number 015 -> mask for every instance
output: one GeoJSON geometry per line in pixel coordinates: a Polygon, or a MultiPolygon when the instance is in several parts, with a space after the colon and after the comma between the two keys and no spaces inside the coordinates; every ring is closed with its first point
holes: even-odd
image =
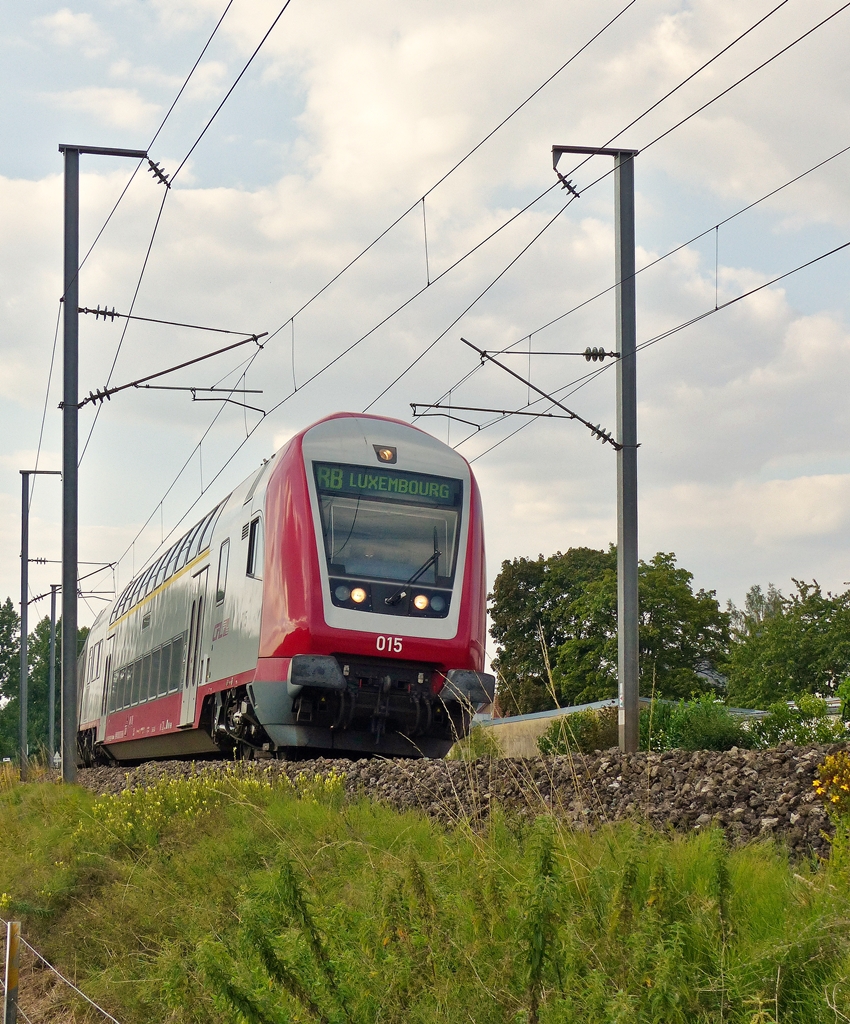
{"type": "Polygon", "coordinates": [[[402,638],[398,637],[380,635],[377,637],[376,644],[378,652],[389,651],[399,653],[402,651],[402,638]]]}

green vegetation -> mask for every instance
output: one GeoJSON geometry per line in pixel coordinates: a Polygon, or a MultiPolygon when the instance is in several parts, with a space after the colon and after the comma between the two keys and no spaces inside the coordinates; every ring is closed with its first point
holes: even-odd
{"type": "MultiPolygon", "coordinates": [[[[498,646],[499,700],[503,714],[514,714],[603,700],[616,694],[617,614],[616,550],[612,547],[606,552],[581,548],[535,560],[521,558],[503,563],[491,596],[492,634],[498,646]],[[544,645],[551,661],[552,682],[550,686],[543,651],[544,645]]],[[[650,561],[639,564],[640,630],[640,666],[643,692],[683,699],[695,691],[713,690],[711,678],[697,673],[706,667],[716,667],[725,657],[729,639],[729,615],[720,609],[713,591],[692,591],[693,574],[676,565],[675,555],[658,552],[650,561]]]]}
{"type": "MultiPolygon", "coordinates": [[[[757,585],[749,590],[743,609],[720,610],[714,591],[694,591],[692,573],[676,564],[675,554],[660,552],[639,567],[641,693],[678,701],[700,693],[721,697],[732,706],[766,709],[775,704],[805,696],[841,696],[850,718],[850,592],[839,594],[824,593],[817,582],[794,581],[795,591],[787,598],[771,584],[765,593],[757,585]]],[[[581,547],[536,560],[523,558],[503,562],[491,595],[492,634],[498,648],[499,702],[503,714],[526,713],[606,699],[616,694],[617,629],[616,552],[612,546],[607,552],[581,547]]]]}
{"type": "MultiPolygon", "coordinates": [[[[0,606],[0,758],[8,757],[17,758],[19,750],[20,634],[20,618],[8,597],[0,606]]],[[[49,617],[44,617],[29,634],[28,645],[29,675],[28,684],[28,737],[30,754],[46,751],[48,741],[49,707],[49,645],[50,623],[49,617]]],[[[61,692],[61,620],[57,626],[56,649],[56,679],[57,695],[61,692]]],[[[89,630],[86,626],[78,631],[78,649],[81,649],[89,630]]],[[[55,715],[55,736],[59,735],[59,700],[57,696],[55,715]]]]}
{"type": "Polygon", "coordinates": [[[491,729],[484,728],[477,724],[473,724],[468,735],[454,744],[447,756],[447,760],[455,760],[470,761],[478,759],[498,758],[502,756],[502,750],[495,735],[491,729]]]}
{"type": "Polygon", "coordinates": [[[794,699],[803,694],[836,695],[840,685],[850,674],[850,589],[839,595],[823,593],[816,581],[811,584],[794,580],[796,591],[786,598],[771,585],[766,595],[756,586],[749,591],[743,611],[732,610],[733,639],[726,668],[729,678],[729,701],[744,707],[766,707],[776,701],[794,699]]]}
{"type": "MultiPolygon", "coordinates": [[[[340,1024],[463,1022],[519,1024],[727,1022],[731,1024],[830,1024],[850,1014],[850,840],[840,827],[829,862],[790,865],[780,847],[765,844],[729,851],[719,831],[668,837],[631,824],[594,833],[572,833],[549,816],[526,822],[495,813],[479,833],[462,824],[450,831],[415,813],[401,814],[365,801],[345,802],[339,778],[289,783],[274,776],[245,775],[237,767],[99,800],[79,789],[47,784],[7,784],[0,794],[0,915],[22,917],[26,937],[125,1024],[167,1020],[171,1024],[317,1022],[340,1024]]],[[[824,788],[845,785],[847,765],[835,765],[822,779],[824,788]]]]}
{"type": "MultiPolygon", "coordinates": [[[[846,742],[850,737],[846,721],[830,717],[825,700],[803,693],[792,708],[785,702],[775,703],[763,718],[746,722],[741,717],[731,714],[723,703],[709,694],[696,695],[692,700],[675,703],[656,700],[640,709],[640,749],[658,751],[678,748],[686,750],[729,750],[734,746],[746,748],[768,748],[789,741],[798,745],[846,742]]],[[[542,754],[587,753],[616,746],[618,742],[617,710],[613,706],[596,710],[590,709],[555,719],[537,742],[542,754]]]]}

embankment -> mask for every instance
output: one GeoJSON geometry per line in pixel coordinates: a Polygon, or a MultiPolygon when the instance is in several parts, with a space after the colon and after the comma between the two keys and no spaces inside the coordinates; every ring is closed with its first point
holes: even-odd
{"type": "MultiPolygon", "coordinates": [[[[785,745],[773,750],[713,752],[670,751],[658,754],[622,754],[616,749],[588,755],[510,759],[483,759],[471,762],[383,760],[376,758],[356,762],[321,759],[303,762],[260,762],[244,766],[246,771],[282,773],[292,777],[335,769],[345,774],[345,788],[350,795],[362,794],[400,810],[415,809],[446,823],[485,818],[494,803],[521,814],[533,815],[549,809],[578,829],[591,829],[603,823],[629,819],[644,819],[660,830],[671,828],[682,832],[704,829],[713,823],[722,828],[733,845],[764,837],[780,838],[796,856],[827,853],[832,826],[812,785],[825,754],[844,748],[839,746],[796,747],[785,745]]],[[[116,792],[124,788],[148,785],[165,775],[179,778],[199,770],[217,771],[216,763],[171,762],[148,763],[134,768],[102,767],[81,771],[79,782],[96,793],[116,792]]]]}

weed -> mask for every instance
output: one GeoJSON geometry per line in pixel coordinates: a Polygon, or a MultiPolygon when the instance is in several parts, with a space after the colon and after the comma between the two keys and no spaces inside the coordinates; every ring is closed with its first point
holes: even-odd
{"type": "Polygon", "coordinates": [[[850,752],[840,751],[827,757],[818,769],[818,776],[813,783],[816,793],[821,797],[833,817],[843,819],[850,817],[850,752]]]}

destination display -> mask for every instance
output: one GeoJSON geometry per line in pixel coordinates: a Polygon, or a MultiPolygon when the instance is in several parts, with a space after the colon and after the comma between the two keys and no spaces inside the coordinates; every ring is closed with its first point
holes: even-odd
{"type": "Polygon", "coordinates": [[[459,506],[462,494],[462,480],[383,469],[377,470],[368,467],[316,462],[314,466],[317,485],[321,492],[387,498],[391,500],[403,500],[442,506],[459,506]]]}

